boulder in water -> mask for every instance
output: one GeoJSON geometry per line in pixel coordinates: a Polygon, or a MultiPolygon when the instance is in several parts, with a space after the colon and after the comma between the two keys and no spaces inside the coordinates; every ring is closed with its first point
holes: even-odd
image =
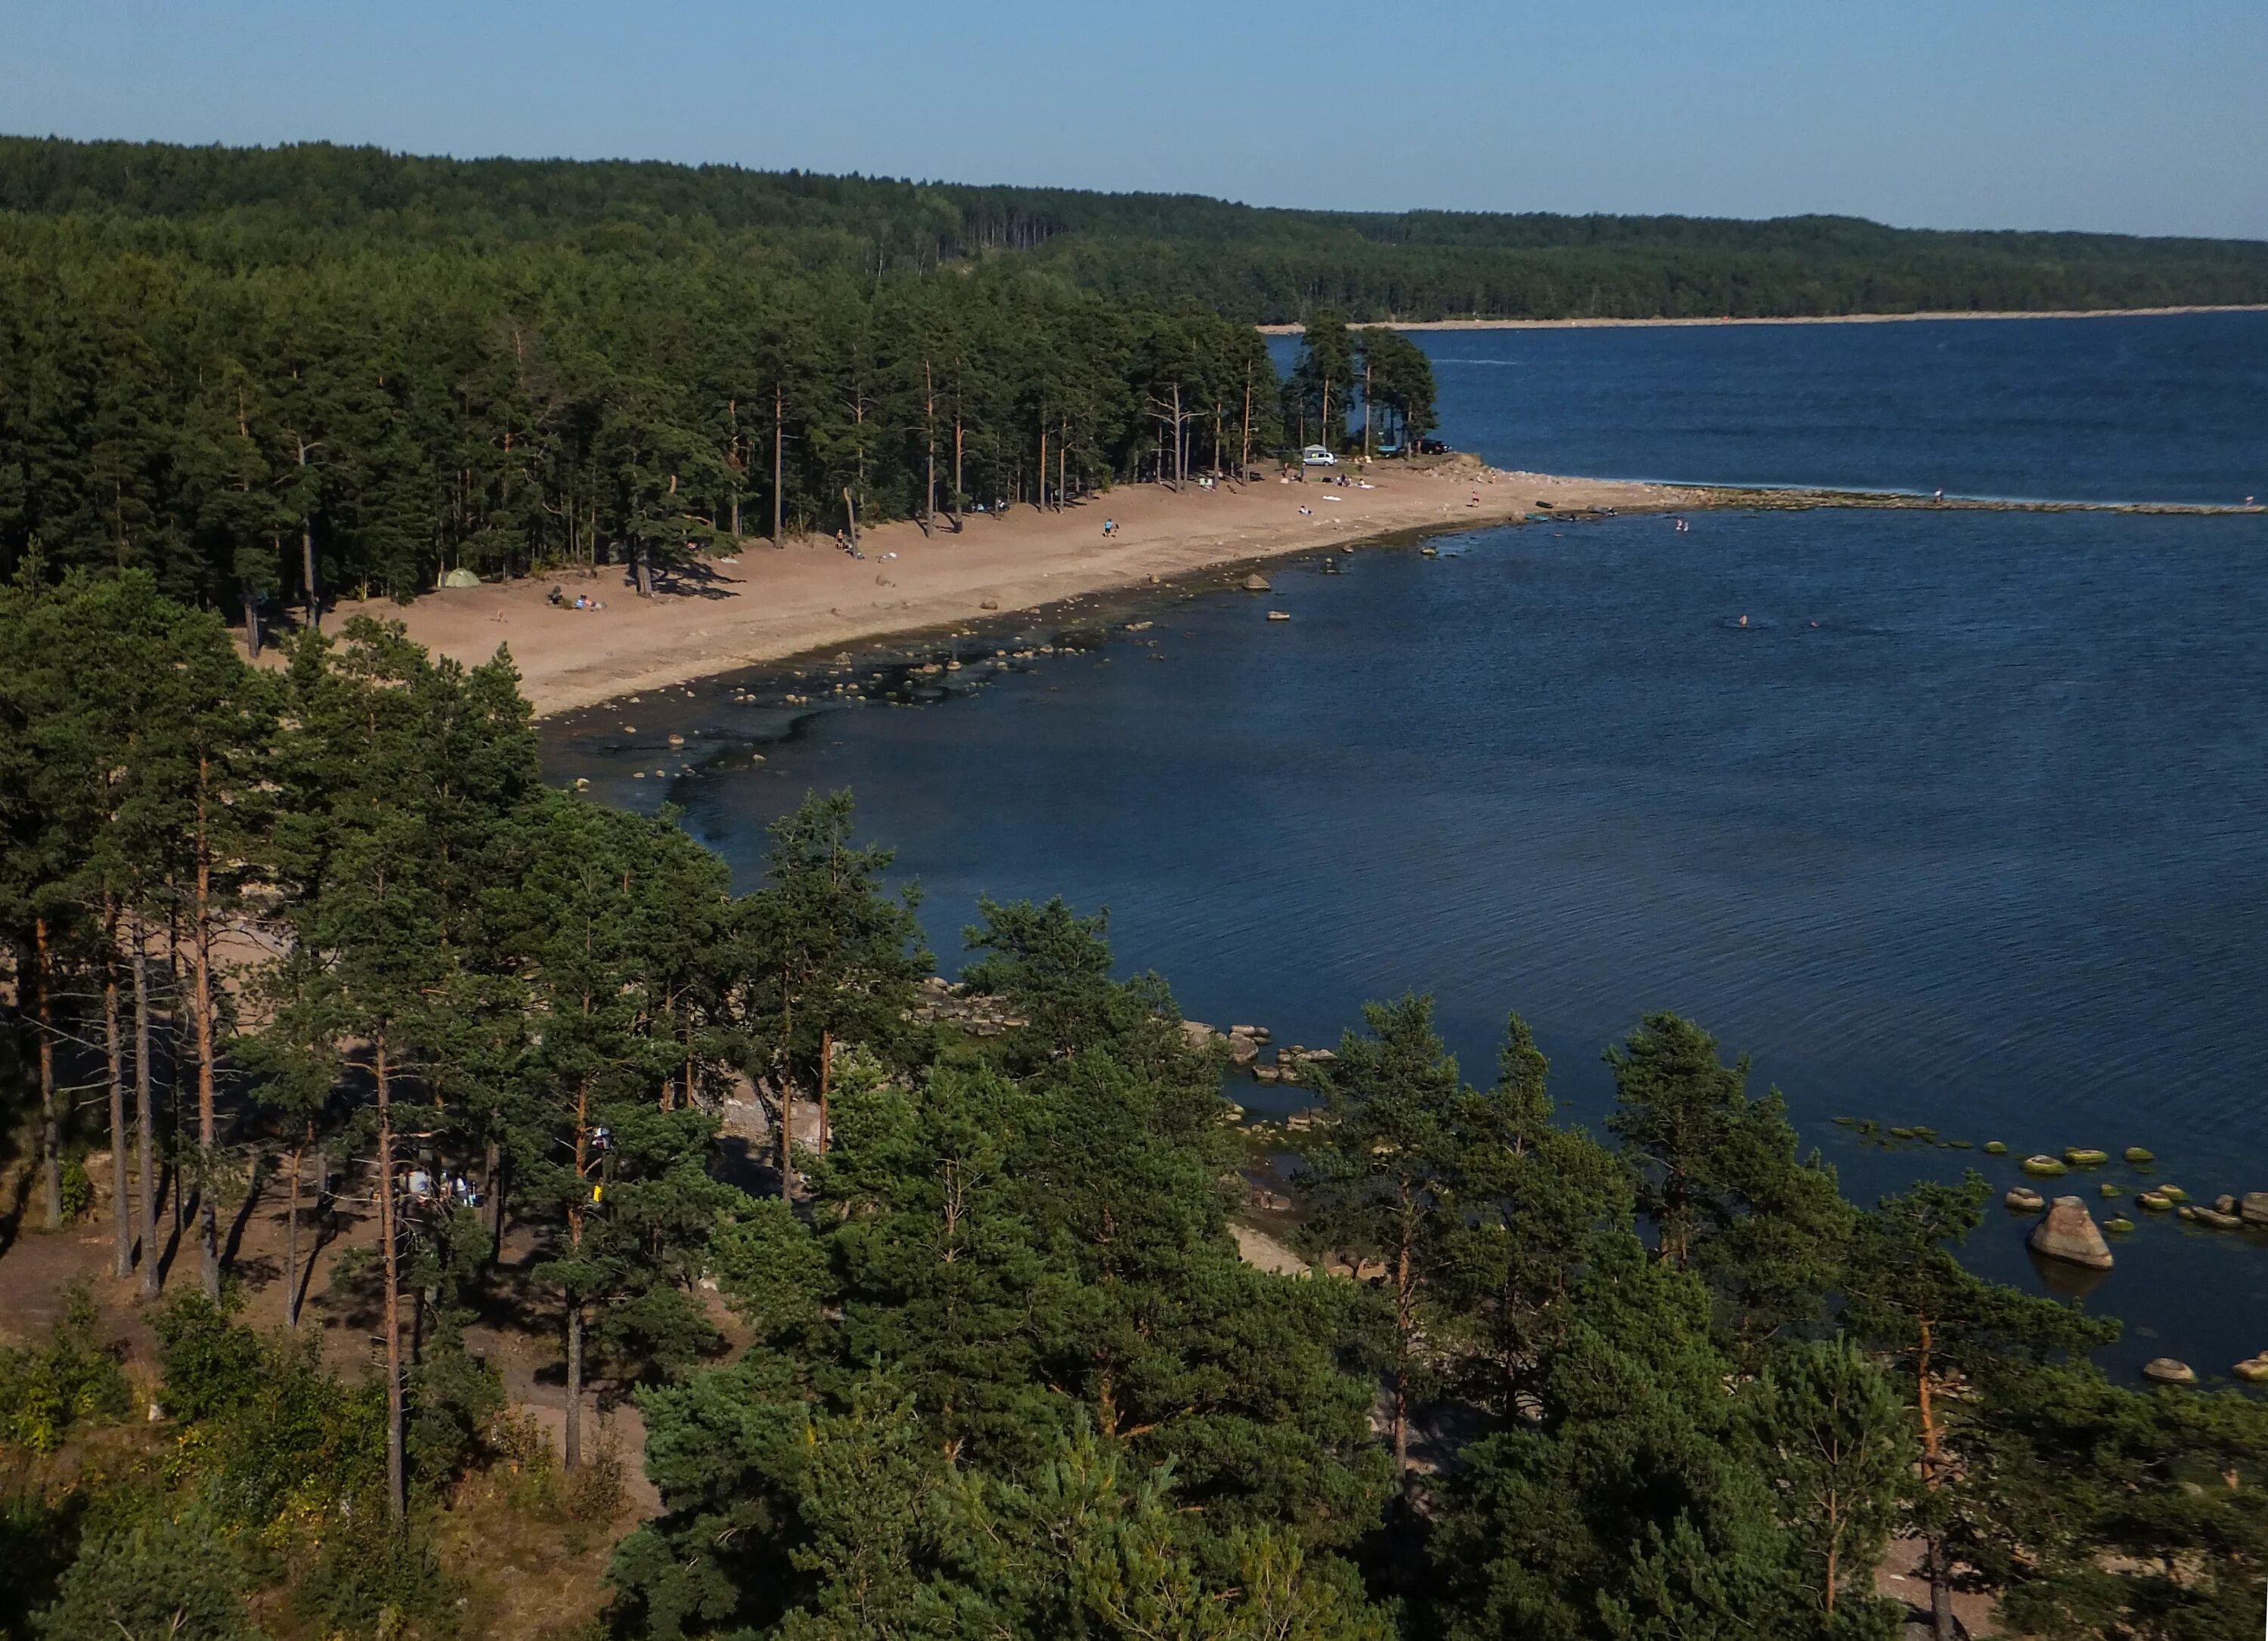
{"type": "Polygon", "coordinates": [[[2129,1165],[2146,1166],[2155,1161],[2154,1153],[2141,1146],[2129,1146],[2124,1152],[2124,1159],[2129,1165]]]}
{"type": "Polygon", "coordinates": [[[2070,1166],[2080,1167],[2101,1166],[2108,1161],[2108,1153],[2101,1149],[2075,1147],[2066,1149],[2063,1159],[2070,1166]]]}
{"type": "Polygon", "coordinates": [[[2240,1200],[2239,1214],[2245,1224],[2258,1226],[2268,1226],[2268,1192],[2247,1192],[2240,1200]]]}
{"type": "Polygon", "coordinates": [[[2145,1191],[2137,1199],[2138,1204],[2146,1210],[2156,1212],[2168,1211],[2173,1205],[2169,1199],[2154,1191],[2145,1191]]]}
{"type": "Polygon", "coordinates": [[[2188,1365],[2174,1358],[2162,1357],[2149,1360],[2141,1370],[2144,1377],[2156,1383],[2173,1385],[2191,1385],[2197,1381],[2197,1374],[2188,1365]]]}
{"type": "Polygon", "coordinates": [[[2026,1159],[2021,1166],[2025,1173],[2038,1177],[2047,1178],[2059,1176],[2067,1172],[2066,1164],[2053,1157],[2043,1154],[2037,1154],[2026,1159]]]}
{"type": "Polygon", "coordinates": [[[1992,1140],[1985,1143],[1984,1149],[1987,1154],[1998,1156],[2007,1154],[2008,1148],[2005,1143],[1998,1140],[1992,1140]]]}
{"type": "Polygon", "coordinates": [[[1243,589],[1249,592],[1266,592],[1271,590],[1271,585],[1266,578],[1256,571],[1248,575],[1241,584],[1243,589]]]}
{"type": "Polygon", "coordinates": [[[2260,1356],[2235,1364],[2231,1370],[2237,1377],[2249,1382],[2258,1383],[2268,1382],[2268,1352],[2264,1352],[2260,1356]]]}
{"type": "Polygon", "coordinates": [[[2058,1197],[2029,1237],[2029,1247],[2043,1256],[2094,1269],[2110,1269],[2114,1262],[2110,1249],[2083,1200],[2074,1196],[2058,1197]]]}
{"type": "Polygon", "coordinates": [[[2121,1216],[2110,1218],[2103,1222],[2102,1229],[2107,1233],[2121,1234],[2130,1233],[2134,1229],[2134,1222],[2121,1216]]]}
{"type": "Polygon", "coordinates": [[[2027,1188],[2018,1187],[2008,1190],[2004,1198],[2004,1205],[2011,1211],[2029,1213],[2040,1212],[2045,1206],[2045,1200],[2041,1194],[2027,1188]]]}

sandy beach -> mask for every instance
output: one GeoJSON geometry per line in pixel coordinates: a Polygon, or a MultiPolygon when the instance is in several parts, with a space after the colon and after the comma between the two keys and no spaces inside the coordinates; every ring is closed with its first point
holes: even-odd
{"type": "Polygon", "coordinates": [[[857,561],[821,537],[775,549],[760,539],[644,601],[635,595],[622,568],[427,593],[410,604],[342,602],[328,619],[334,628],[359,612],[404,622],[411,639],[471,665],[507,646],[539,716],[575,710],[626,694],[851,642],[1046,605],[1074,596],[1189,576],[1210,568],[1358,542],[1403,532],[1499,522],[1537,509],[1663,510],[1706,504],[1706,492],[1640,483],[1563,478],[1491,469],[1468,458],[1416,469],[1380,463],[1346,486],[1267,481],[1239,489],[1128,487],[1055,512],[1021,505],[1005,517],[970,515],[960,534],[897,522],[865,531],[857,561]],[[551,587],[603,600],[604,609],[578,611],[547,602],[551,587]]]}
{"type": "MultiPolygon", "coordinates": [[[[1473,330],[1870,324],[1935,320],[2092,319],[2268,311],[2256,305],[2207,305],[2126,309],[2018,311],[1984,311],[1964,310],[1769,317],[1704,316],[1700,317],[1517,319],[1491,318],[1366,321],[1381,328],[1403,331],[1469,331],[1473,330]]],[[[1256,327],[1264,335],[1300,335],[1304,327],[1297,322],[1256,327]]]]}

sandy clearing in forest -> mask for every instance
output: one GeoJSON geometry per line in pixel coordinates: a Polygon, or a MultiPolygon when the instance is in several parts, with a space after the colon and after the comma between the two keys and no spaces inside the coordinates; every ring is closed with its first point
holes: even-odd
{"type": "Polygon", "coordinates": [[[971,515],[959,535],[900,522],[867,530],[857,562],[821,537],[775,549],[761,540],[650,601],[637,599],[622,568],[426,593],[410,604],[342,601],[328,619],[333,629],[357,612],[402,621],[410,637],[432,651],[475,665],[506,644],[539,716],[575,710],[628,694],[895,633],[1018,611],[1095,592],[1172,579],[1213,567],[1353,543],[1403,532],[1498,523],[1548,503],[1556,509],[1665,510],[1708,504],[1701,489],[1502,472],[1465,459],[1414,469],[1378,463],[1367,474],[1374,489],[1268,480],[1240,489],[1126,487],[1052,513],[1020,504],[1006,517],[971,515]],[[546,603],[551,586],[604,599],[606,609],[579,612],[546,603]],[[1111,539],[1101,534],[1106,517],[1119,526],[1111,539]]]}

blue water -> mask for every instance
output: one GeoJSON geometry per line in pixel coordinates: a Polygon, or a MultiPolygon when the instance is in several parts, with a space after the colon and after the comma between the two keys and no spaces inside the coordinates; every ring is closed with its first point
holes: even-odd
{"type": "MultiPolygon", "coordinates": [[[[998,635],[962,642],[970,666],[923,681],[928,706],[824,709],[736,705],[715,682],[641,703],[635,748],[604,711],[549,726],[552,767],[640,807],[667,799],[753,883],[766,822],[811,786],[855,788],[865,832],[897,845],[948,968],[978,892],[1108,905],[1122,964],[1164,972],[1193,1016],[1268,1023],[1281,1041],[1329,1041],[1368,997],[1429,990],[1471,1075],[1485,1078],[1507,1009],[1534,1025],[1571,1111],[1595,1122],[1611,1093],[1598,1054],[1652,1009],[1690,1013],[1746,1053],[1859,1198],[1970,1165],[2014,1183],[2014,1157],[1863,1143],[1831,1118],[1852,1115],[2027,1151],[2144,1144],[2194,1196],[2268,1187],[2268,1037],[2255,1027],[2268,969],[2268,519],[1930,511],[1737,512],[1492,529],[1440,539],[1438,559],[1402,548],[1271,566],[1272,594],[1152,595],[1086,651],[990,667],[998,635]]],[[[2240,497],[2262,442],[2268,314],[2157,320],[1434,335],[1448,433],[1498,460],[1536,468],[2024,493],[2240,497]],[[1943,347],[2007,384],[1957,415],[1942,402],[1943,347]],[[1860,433],[1859,407],[1927,404],[1936,420],[1860,433]],[[2169,387],[2180,358],[2198,359],[2204,411],[2169,387]]],[[[2268,1239],[2201,1233],[2142,1215],[2088,1302],[2130,1321],[2117,1364],[2171,1351],[2209,1373],[2268,1345],[2268,1239]]],[[[1970,1253],[2007,1280],[2045,1284],[1999,1210],[1970,1253]]]]}
{"type": "MultiPolygon", "coordinates": [[[[1719,326],[1411,333],[1433,360],[1445,430],[1454,445],[1529,471],[1685,482],[1896,489],[1994,497],[2232,503],[2268,492],[2268,313],[2245,313],[2122,318],[1908,321],[1874,324],[1719,326]]],[[[1297,353],[1296,338],[1275,338],[1280,369],[1297,353]]]]}

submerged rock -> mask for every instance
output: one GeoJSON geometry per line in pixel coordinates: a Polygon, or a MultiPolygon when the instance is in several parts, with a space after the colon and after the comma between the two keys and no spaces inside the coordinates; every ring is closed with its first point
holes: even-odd
{"type": "Polygon", "coordinates": [[[2155,1161],[2154,1153],[2141,1146],[2129,1146],[2123,1153],[2124,1160],[2131,1165],[2146,1166],[2155,1161]]]}
{"type": "Polygon", "coordinates": [[[2236,1230],[2243,1224],[2239,1217],[2201,1205],[2184,1205],[2179,1210],[2180,1217],[2193,1223],[2199,1224],[2216,1230],[2236,1230]]]}
{"type": "Polygon", "coordinates": [[[2188,1385],[2196,1383],[2197,1374],[2188,1365],[2174,1358],[2163,1357],[2151,1359],[2141,1369],[2144,1377],[2158,1383],[2172,1385],[2188,1385]]]}
{"type": "Polygon", "coordinates": [[[2043,1154],[2037,1154],[2028,1158],[2021,1165],[2024,1172],[2037,1177],[2057,1177],[2067,1172],[2066,1165],[2056,1158],[2043,1154]]]}
{"type": "Polygon", "coordinates": [[[2004,1205],[2012,1211],[2021,1212],[2039,1212],[2046,1206],[2045,1200],[2041,1194],[2027,1188],[2018,1187],[2009,1190],[2004,1197],[2004,1205]]]}
{"type": "Polygon", "coordinates": [[[2041,1255],[2095,1269],[2110,1269],[2114,1262],[2110,1251],[2083,1200],[2076,1196],[2058,1197],[2029,1237],[2029,1246],[2041,1255]]]}
{"type": "Polygon", "coordinates": [[[2131,1233],[2134,1228],[2134,1222],[2123,1217],[2117,1217],[2105,1221],[2102,1227],[2107,1233],[2131,1233]]]}
{"type": "Polygon", "coordinates": [[[2008,1148],[2005,1143],[1998,1140],[1985,1142],[1984,1149],[1987,1154],[1998,1156],[2007,1154],[2008,1148]]]}
{"type": "Polygon", "coordinates": [[[2137,1198],[2138,1204],[2146,1210],[2156,1212],[2168,1211],[2173,1205],[2169,1199],[2154,1191],[2146,1191],[2137,1198]]]}
{"type": "Polygon", "coordinates": [[[2066,1149],[2063,1158],[2069,1166],[2076,1167],[2089,1167],[2103,1166],[2109,1159],[2108,1153],[2101,1149],[2074,1147],[2066,1149]]]}

